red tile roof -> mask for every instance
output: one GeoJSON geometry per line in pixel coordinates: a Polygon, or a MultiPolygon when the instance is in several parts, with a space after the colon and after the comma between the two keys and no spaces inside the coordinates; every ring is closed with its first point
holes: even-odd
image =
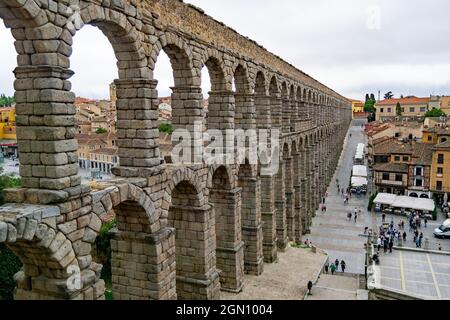
{"type": "Polygon", "coordinates": [[[397,99],[386,99],[382,101],[376,103],[377,106],[390,105],[397,105],[398,102],[402,105],[419,104],[425,104],[429,102],[431,98],[420,98],[412,96],[413,97],[409,97],[397,99]]]}

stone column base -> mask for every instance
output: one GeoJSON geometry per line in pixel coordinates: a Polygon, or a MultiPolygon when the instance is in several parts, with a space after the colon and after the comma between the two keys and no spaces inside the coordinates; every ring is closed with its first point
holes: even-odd
{"type": "Polygon", "coordinates": [[[220,275],[221,290],[226,291],[237,293],[242,291],[243,286],[244,264],[244,242],[240,242],[235,248],[217,248],[216,253],[217,265],[220,265],[221,270],[220,275]]]}
{"type": "Polygon", "coordinates": [[[206,279],[197,279],[179,276],[176,277],[177,292],[183,292],[183,294],[178,296],[179,300],[220,300],[220,277],[218,272],[215,272],[206,279]]]}
{"type": "Polygon", "coordinates": [[[242,238],[245,244],[244,251],[244,273],[254,275],[259,275],[263,273],[263,266],[264,262],[263,251],[263,235],[262,224],[257,227],[242,227],[242,238]]]}

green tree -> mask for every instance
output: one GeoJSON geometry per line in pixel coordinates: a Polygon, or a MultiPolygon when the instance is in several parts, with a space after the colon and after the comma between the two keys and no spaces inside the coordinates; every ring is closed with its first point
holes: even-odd
{"type": "Polygon", "coordinates": [[[396,106],[396,115],[398,116],[402,116],[402,111],[401,104],[398,102],[396,106]]]}
{"type": "Polygon", "coordinates": [[[102,134],[107,133],[107,130],[101,127],[100,127],[98,128],[97,128],[95,132],[97,133],[95,134],[102,134]]]}
{"type": "MultiPolygon", "coordinates": [[[[13,277],[21,268],[22,264],[16,255],[4,244],[0,244],[0,300],[13,300],[13,291],[15,287],[15,281],[13,277]]],[[[4,204],[4,194],[3,190],[7,188],[13,188],[20,187],[21,183],[20,178],[15,177],[11,175],[3,175],[3,168],[0,168],[0,205],[4,204]]]]}
{"type": "Polygon", "coordinates": [[[372,93],[370,96],[370,100],[376,101],[375,95],[372,93]]]}
{"type": "Polygon", "coordinates": [[[438,109],[434,107],[432,109],[427,111],[425,115],[425,117],[444,117],[447,115],[440,109],[438,109]]]}
{"type": "Polygon", "coordinates": [[[171,124],[167,123],[161,123],[159,127],[159,131],[163,133],[172,134],[174,130],[171,124]]]}
{"type": "Polygon", "coordinates": [[[366,94],[365,101],[366,102],[370,100],[370,98],[369,94],[366,94]]]}
{"type": "Polygon", "coordinates": [[[14,99],[13,97],[9,97],[4,94],[1,94],[0,97],[0,107],[6,107],[10,106],[14,103],[14,99]]]}
{"type": "Polygon", "coordinates": [[[393,95],[392,91],[387,92],[384,96],[384,99],[392,99],[394,97],[394,93],[393,95]]]}

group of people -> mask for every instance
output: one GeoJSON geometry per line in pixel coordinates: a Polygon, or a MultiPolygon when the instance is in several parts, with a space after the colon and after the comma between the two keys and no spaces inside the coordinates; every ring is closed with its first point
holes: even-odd
{"type": "Polygon", "coordinates": [[[362,212],[361,209],[359,209],[355,207],[354,212],[355,213],[349,212],[347,215],[348,221],[351,221],[353,216],[354,219],[355,224],[356,223],[358,218],[358,213],[360,216],[362,212]]]}
{"type": "Polygon", "coordinates": [[[330,271],[332,275],[339,271],[339,266],[341,269],[342,273],[345,273],[346,266],[346,262],[343,260],[339,261],[339,259],[337,259],[333,262],[335,263],[326,264],[324,268],[325,268],[325,273],[327,273],[327,275],[330,271]]]}

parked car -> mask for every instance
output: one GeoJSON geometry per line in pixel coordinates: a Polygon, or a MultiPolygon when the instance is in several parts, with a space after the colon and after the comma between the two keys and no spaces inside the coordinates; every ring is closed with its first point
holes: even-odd
{"type": "Polygon", "coordinates": [[[446,238],[450,238],[450,219],[449,219],[445,221],[439,228],[435,229],[434,234],[435,237],[438,238],[444,239],[446,238]]]}

